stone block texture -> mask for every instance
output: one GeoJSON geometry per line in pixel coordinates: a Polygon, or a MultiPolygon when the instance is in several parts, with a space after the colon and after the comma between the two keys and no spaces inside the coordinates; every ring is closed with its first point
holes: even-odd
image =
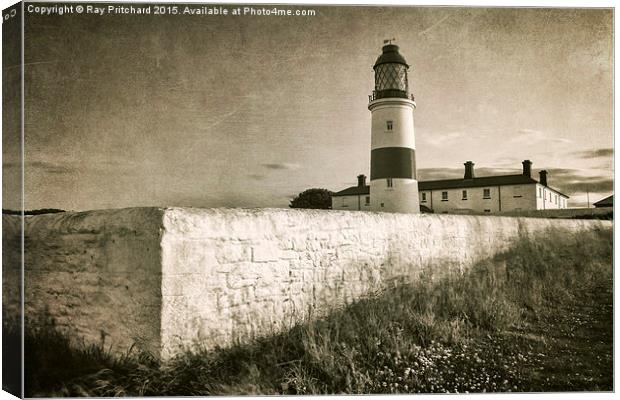
{"type": "MultiPolygon", "coordinates": [[[[163,210],[152,208],[134,208],[130,209],[50,214],[25,217],[24,244],[24,308],[27,330],[46,325],[52,325],[76,340],[88,344],[99,344],[118,352],[125,352],[133,345],[158,355],[161,347],[160,333],[161,291],[161,244],[163,210]]],[[[19,287],[20,263],[19,234],[17,229],[10,231],[7,227],[19,227],[20,217],[3,215],[3,281],[12,282],[10,291],[19,287]]],[[[19,302],[3,303],[4,315],[15,315],[19,302]]],[[[10,288],[5,284],[4,291],[10,288]]]]}
{"type": "MultiPolygon", "coordinates": [[[[609,221],[559,220],[489,216],[423,215],[315,210],[252,209],[135,208],[25,217],[25,310],[28,329],[51,321],[60,329],[87,343],[101,343],[121,353],[133,345],[166,359],[184,350],[209,349],[283,331],[308,318],[320,315],[400,281],[413,281],[424,271],[438,278],[451,269],[464,271],[477,261],[491,257],[509,248],[516,241],[550,228],[559,228],[576,234],[586,229],[612,229],[609,221]]],[[[17,283],[20,270],[19,248],[13,245],[19,237],[19,217],[3,216],[3,280],[17,283]]],[[[16,312],[13,293],[9,296],[3,295],[4,310],[16,312]]]]}

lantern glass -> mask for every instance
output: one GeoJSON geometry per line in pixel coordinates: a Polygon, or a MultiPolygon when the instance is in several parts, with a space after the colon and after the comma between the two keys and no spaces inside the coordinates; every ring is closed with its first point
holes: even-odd
{"type": "Polygon", "coordinates": [[[407,68],[405,65],[397,63],[386,63],[376,66],[375,71],[375,90],[379,91],[386,90],[400,90],[406,92],[408,91],[407,68]]]}

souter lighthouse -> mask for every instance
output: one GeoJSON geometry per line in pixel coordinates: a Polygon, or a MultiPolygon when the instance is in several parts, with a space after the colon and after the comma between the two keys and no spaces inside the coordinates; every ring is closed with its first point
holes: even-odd
{"type": "Polygon", "coordinates": [[[369,108],[372,118],[371,131],[370,208],[374,211],[409,213],[419,213],[419,203],[418,184],[416,174],[414,125],[413,111],[416,107],[413,95],[409,94],[408,75],[409,66],[399,51],[399,47],[388,40],[382,49],[382,53],[377,59],[373,67],[375,74],[375,89],[369,97],[369,108]]]}

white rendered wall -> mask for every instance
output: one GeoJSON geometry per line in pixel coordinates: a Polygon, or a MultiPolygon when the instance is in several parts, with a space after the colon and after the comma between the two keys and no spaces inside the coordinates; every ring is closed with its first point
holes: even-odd
{"type": "MultiPolygon", "coordinates": [[[[99,344],[123,352],[133,345],[157,355],[160,351],[161,271],[161,231],[164,209],[150,208],[133,208],[129,209],[58,213],[25,217],[25,308],[26,328],[46,324],[87,343],[99,344]]],[[[19,247],[3,247],[3,281],[13,289],[19,284],[20,262],[19,247]]],[[[3,215],[3,244],[18,242],[19,217],[3,215]]],[[[14,313],[15,304],[6,303],[3,295],[3,306],[6,313],[14,313]]]]}
{"type": "MultiPolygon", "coordinates": [[[[442,190],[438,189],[432,191],[432,203],[431,200],[431,191],[428,190],[420,191],[420,204],[424,205],[439,213],[465,213],[469,211],[480,213],[486,212],[493,213],[506,212],[524,210],[531,210],[542,209],[542,203],[543,199],[538,197],[538,188],[543,186],[536,184],[527,184],[523,185],[509,185],[482,187],[452,189],[442,190]],[[484,189],[489,189],[491,195],[489,199],[485,199],[483,195],[484,189]],[[448,200],[443,202],[441,194],[444,190],[448,192],[448,200]],[[462,191],[466,189],[468,195],[466,201],[462,197],[462,191]],[[422,201],[422,193],[426,193],[426,201],[422,201]]],[[[555,205],[555,196],[553,199],[553,205],[549,200],[549,191],[546,187],[547,209],[552,209],[559,208],[559,204],[555,205]]],[[[553,192],[554,196],[557,192],[553,192]]]]}
{"type": "Polygon", "coordinates": [[[536,184],[526,184],[524,185],[511,185],[501,186],[501,212],[506,212],[524,210],[536,210],[536,184]]]}
{"type": "Polygon", "coordinates": [[[418,198],[419,194],[417,181],[412,179],[400,179],[394,178],[392,181],[392,187],[388,187],[386,179],[381,179],[371,180],[370,184],[371,200],[371,204],[370,208],[372,211],[406,213],[411,213],[413,208],[419,210],[419,202],[418,198]]]}
{"type": "Polygon", "coordinates": [[[386,147],[406,147],[415,149],[415,140],[413,110],[412,102],[406,99],[383,99],[375,101],[381,103],[374,106],[371,111],[371,149],[386,147]],[[393,129],[388,131],[387,127],[387,121],[393,121],[393,129]]]}
{"type": "Polygon", "coordinates": [[[568,208],[568,198],[551,189],[548,187],[538,184],[537,183],[536,193],[537,197],[536,202],[537,209],[542,210],[559,209],[564,208],[568,208]],[[542,190],[543,196],[539,198],[539,190],[542,190]],[[564,199],[564,203],[560,204],[560,198],[564,199]],[[556,205],[556,195],[558,200],[556,205]]]}
{"type": "Polygon", "coordinates": [[[332,210],[347,210],[352,211],[356,210],[371,211],[371,203],[366,203],[366,197],[371,196],[368,194],[366,195],[337,196],[331,198],[332,206],[332,210]]]}
{"type": "MultiPolygon", "coordinates": [[[[415,150],[415,139],[413,111],[416,103],[408,99],[387,98],[373,101],[369,106],[371,113],[371,150],[382,148],[393,147],[409,148],[415,150]],[[388,129],[387,121],[392,121],[392,129],[388,129]]],[[[370,179],[371,210],[376,211],[407,213],[419,213],[419,196],[414,163],[412,172],[414,179],[392,178],[392,187],[387,187],[387,182],[385,178],[372,179],[372,170],[370,179]]]]}
{"type": "Polygon", "coordinates": [[[433,190],[432,193],[427,194],[427,201],[420,203],[432,209],[436,213],[450,213],[462,211],[463,212],[470,210],[477,212],[485,212],[486,209],[490,213],[495,213],[499,212],[499,190],[497,186],[485,187],[490,190],[490,199],[483,198],[483,191],[484,187],[477,188],[438,190],[433,190]],[[468,200],[462,200],[462,190],[468,190],[468,200]],[[448,201],[442,200],[442,192],[448,191],[448,201]],[[430,205],[432,201],[432,208],[430,205]]]}
{"type": "MultiPolygon", "coordinates": [[[[27,217],[26,225],[26,330],[49,320],[86,343],[103,344],[119,354],[125,352],[133,344],[165,359],[185,349],[209,349],[283,331],[311,316],[317,316],[399,281],[414,281],[423,270],[438,279],[451,269],[465,270],[477,261],[491,257],[508,248],[516,241],[551,228],[564,229],[572,234],[591,229],[612,229],[611,221],[561,220],[483,216],[432,215],[316,210],[262,209],[172,209],[108,210],[27,217]]],[[[6,284],[18,282],[20,267],[6,264],[19,261],[19,248],[3,248],[3,279],[6,284]]],[[[3,241],[18,236],[18,217],[3,216],[3,241]]],[[[17,312],[12,305],[4,303],[6,313],[17,312]]]]}

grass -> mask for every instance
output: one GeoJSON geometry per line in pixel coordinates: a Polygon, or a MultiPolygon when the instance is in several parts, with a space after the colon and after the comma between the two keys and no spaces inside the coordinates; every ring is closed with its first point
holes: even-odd
{"type": "Polygon", "coordinates": [[[392,393],[613,390],[612,338],[612,231],[591,231],[577,236],[566,233],[548,232],[534,240],[521,242],[505,254],[476,265],[466,274],[454,274],[437,282],[427,275],[414,284],[399,286],[335,311],[325,318],[306,322],[283,334],[230,348],[183,354],[163,365],[146,354],[129,353],[123,357],[115,357],[97,347],[73,348],[65,337],[52,330],[29,332],[26,337],[26,396],[75,396],[253,394],[392,393]]]}

